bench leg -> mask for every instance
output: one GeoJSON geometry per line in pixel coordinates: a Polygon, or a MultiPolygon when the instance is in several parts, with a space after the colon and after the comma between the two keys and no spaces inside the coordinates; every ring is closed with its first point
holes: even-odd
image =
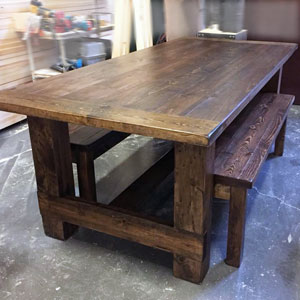
{"type": "MultiPolygon", "coordinates": [[[[39,192],[43,193],[47,195],[56,197],[73,196],[75,192],[71,156],[68,127],[68,123],[33,117],[28,117],[28,121],[36,176],[39,203],[41,203],[41,199],[39,192]]],[[[40,207],[40,211],[42,216],[45,234],[56,239],[64,240],[70,237],[78,227],[62,221],[59,216],[51,215],[40,207]]]]}
{"type": "Polygon", "coordinates": [[[77,156],[77,168],[79,187],[80,197],[90,202],[96,202],[96,183],[94,165],[94,158],[92,153],[87,151],[78,151],[77,156]]]}
{"type": "Polygon", "coordinates": [[[277,156],[282,156],[284,151],[285,134],[286,132],[286,124],[287,120],[286,119],[275,141],[275,145],[274,154],[277,156]]]}
{"type": "Polygon", "coordinates": [[[243,251],[244,238],[245,220],[246,209],[247,189],[240,187],[231,187],[231,195],[230,202],[228,228],[227,251],[227,255],[225,261],[225,263],[231,266],[239,267],[241,263],[243,251]]]}
{"type": "Polygon", "coordinates": [[[206,148],[192,145],[177,143],[175,146],[175,179],[174,202],[174,227],[178,229],[196,233],[203,238],[203,248],[202,259],[198,261],[189,257],[174,254],[173,267],[174,276],[189,281],[196,283],[200,283],[204,278],[209,268],[210,254],[211,209],[211,205],[213,190],[213,171],[215,152],[215,145],[206,148]]]}

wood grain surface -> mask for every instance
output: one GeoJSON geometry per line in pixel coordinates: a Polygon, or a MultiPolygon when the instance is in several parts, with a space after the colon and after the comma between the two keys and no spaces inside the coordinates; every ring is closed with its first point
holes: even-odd
{"type": "Polygon", "coordinates": [[[140,243],[149,246],[185,256],[201,261],[203,253],[202,240],[202,236],[198,234],[189,232],[158,223],[139,217],[137,217],[113,210],[104,205],[84,202],[68,197],[62,197],[58,198],[49,196],[43,193],[39,193],[39,202],[41,210],[49,215],[54,215],[64,221],[112,235],[117,237],[126,239],[140,243]]]}
{"type": "Polygon", "coordinates": [[[239,267],[241,263],[243,253],[244,239],[245,224],[246,212],[247,190],[246,188],[233,186],[231,189],[231,198],[229,202],[229,210],[228,227],[227,248],[227,252],[225,262],[229,265],[236,267],[239,267]]]}
{"type": "Polygon", "coordinates": [[[214,141],[289,58],[297,48],[297,44],[250,42],[244,41],[204,40],[196,38],[183,38],[97,64],[18,88],[14,91],[0,92],[0,109],[8,111],[74,123],[139,134],[207,146],[214,141]]]}
{"type": "MultiPolygon", "coordinates": [[[[28,122],[32,148],[35,170],[38,191],[57,197],[75,194],[74,181],[72,167],[68,127],[67,123],[33,117],[29,117],[28,122]]],[[[40,207],[45,234],[57,239],[64,240],[68,238],[77,230],[77,226],[65,222],[56,216],[49,214],[40,207]]]]}
{"type": "Polygon", "coordinates": [[[96,183],[94,165],[94,160],[107,151],[126,138],[129,134],[104,129],[72,124],[68,124],[72,154],[72,161],[76,163],[77,165],[79,188],[81,198],[92,202],[96,201],[96,183]]]}
{"type": "Polygon", "coordinates": [[[73,124],[69,124],[70,143],[75,145],[82,146],[89,146],[109,133],[110,133],[110,131],[105,129],[96,128],[84,126],[73,124]]]}
{"type": "MultiPolygon", "coordinates": [[[[280,131],[286,119],[288,111],[293,102],[295,97],[290,95],[272,94],[267,93],[265,94],[259,94],[245,109],[227,129],[217,141],[215,167],[215,182],[227,185],[234,185],[243,186],[247,188],[252,188],[261,166],[267,157],[269,150],[280,131]]],[[[280,141],[278,140],[277,144],[278,150],[280,141]]]]}
{"type": "Polygon", "coordinates": [[[196,283],[200,283],[203,279],[208,271],[210,259],[211,221],[211,205],[213,193],[213,179],[215,151],[215,144],[209,147],[200,147],[192,145],[180,143],[175,143],[175,168],[174,205],[174,228],[196,233],[203,236],[203,257],[201,261],[196,260],[180,255],[175,254],[173,261],[173,270],[174,276],[196,283]]]}

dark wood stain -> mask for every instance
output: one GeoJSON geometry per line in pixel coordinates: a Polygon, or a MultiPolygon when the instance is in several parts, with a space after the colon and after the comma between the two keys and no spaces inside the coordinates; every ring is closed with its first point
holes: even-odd
{"type": "Polygon", "coordinates": [[[246,197],[246,189],[252,185],[272,143],[278,135],[275,152],[280,154],[283,149],[284,124],[288,109],[294,100],[294,96],[268,94],[260,95],[253,99],[286,62],[298,47],[294,44],[241,41],[209,40],[194,38],[183,38],[55,77],[43,80],[15,90],[0,92],[0,109],[28,115],[30,133],[37,180],[39,204],[45,232],[49,236],[63,240],[69,238],[79,225],[174,253],[173,270],[175,276],[197,283],[202,281],[209,269],[211,228],[211,201],[213,194],[214,179],[227,197],[229,191],[223,188],[224,184],[230,186],[230,214],[227,262],[233,265],[239,265],[241,255],[246,197]],[[172,151],[163,158],[109,206],[96,203],[94,186],[90,186],[94,179],[92,160],[132,133],[175,141],[174,160],[172,151]],[[174,226],[125,211],[121,207],[136,194],[139,199],[141,195],[141,185],[154,175],[158,178],[149,186],[155,188],[159,180],[167,177],[173,166],[175,160],[174,209],[174,226]],[[74,197],[74,183],[72,169],[72,157],[79,165],[82,197],[74,197]],[[72,129],[70,142],[68,123],[98,127],[104,129],[86,128],[72,129]]]}
{"type": "Polygon", "coordinates": [[[203,252],[202,245],[202,240],[200,235],[177,229],[167,225],[161,224],[142,218],[130,215],[111,209],[104,205],[87,203],[68,197],[62,197],[58,198],[49,196],[43,193],[39,193],[39,201],[41,210],[46,214],[54,215],[66,222],[75,223],[81,226],[140,243],[146,245],[181,255],[185,255],[194,259],[201,261],[203,252]]]}
{"type": "Polygon", "coordinates": [[[297,48],[296,44],[239,41],[209,40],[194,38],[184,38],[133,53],[125,57],[117,58],[53,78],[47,79],[10,92],[0,92],[0,109],[36,116],[131,133],[146,135],[183,142],[208,146],[214,141],[290,57],[297,48]]]}
{"type": "Polygon", "coordinates": [[[268,152],[284,123],[289,109],[294,100],[294,96],[270,94],[260,94],[245,109],[217,141],[217,151],[215,165],[215,182],[230,185],[241,185],[247,188],[251,188],[254,183],[261,166],[267,157],[268,152]]]}
{"type": "Polygon", "coordinates": [[[244,239],[245,223],[246,209],[247,189],[242,187],[231,187],[231,197],[229,203],[229,211],[228,228],[227,249],[227,253],[225,261],[227,264],[235,267],[239,267],[242,259],[243,251],[244,239]]]}
{"type": "MultiPolygon", "coordinates": [[[[68,124],[66,123],[33,117],[28,117],[28,121],[36,176],[38,191],[57,197],[68,195],[75,195],[74,183],[71,159],[71,154],[68,128],[68,124]]],[[[40,208],[45,234],[57,239],[64,240],[70,237],[77,228],[77,226],[67,223],[53,214],[49,214],[40,208]]]]}
{"type": "Polygon", "coordinates": [[[215,144],[206,148],[187,144],[177,143],[175,146],[175,177],[174,200],[174,227],[180,229],[199,234],[203,237],[203,254],[202,261],[195,260],[181,255],[174,254],[173,267],[174,276],[193,282],[198,283],[202,281],[208,271],[210,258],[210,238],[211,216],[211,204],[213,193],[213,174],[215,151],[215,144]]]}
{"type": "Polygon", "coordinates": [[[69,124],[69,131],[72,154],[72,161],[77,164],[78,177],[80,197],[88,201],[95,202],[96,200],[96,191],[94,163],[94,160],[117,144],[125,139],[129,134],[102,129],[73,124],[69,124]]]}

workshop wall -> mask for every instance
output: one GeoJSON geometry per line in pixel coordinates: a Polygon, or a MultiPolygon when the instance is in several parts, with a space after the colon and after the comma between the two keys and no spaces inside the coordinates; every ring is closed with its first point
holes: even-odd
{"type": "MultiPolygon", "coordinates": [[[[245,28],[248,29],[248,37],[252,40],[262,40],[284,42],[291,42],[300,43],[300,21],[299,17],[300,9],[300,0],[274,0],[270,1],[266,0],[246,0],[245,19],[245,28]]],[[[299,83],[300,71],[300,51],[299,48],[284,67],[283,71],[282,86],[281,93],[291,94],[296,96],[295,104],[300,105],[300,87],[299,83]]]]}
{"type": "MultiPolygon", "coordinates": [[[[31,75],[28,60],[25,42],[21,40],[22,36],[20,36],[15,32],[14,28],[12,15],[15,13],[28,12],[29,8],[30,0],[0,0],[0,89],[11,88],[19,84],[31,81],[31,75]]],[[[88,14],[95,11],[95,0],[42,0],[44,6],[50,9],[60,10],[72,15],[79,15],[88,14]]],[[[37,68],[42,68],[47,67],[56,61],[57,55],[55,44],[53,41],[37,41],[33,43],[33,50],[35,58],[35,63],[37,68]]],[[[109,10],[109,0],[98,0],[99,11],[108,12],[109,10]]]]}
{"type": "Polygon", "coordinates": [[[168,41],[175,39],[185,36],[196,36],[200,27],[202,30],[201,17],[202,17],[201,8],[203,8],[203,4],[204,0],[165,0],[165,23],[167,39],[168,41]]]}

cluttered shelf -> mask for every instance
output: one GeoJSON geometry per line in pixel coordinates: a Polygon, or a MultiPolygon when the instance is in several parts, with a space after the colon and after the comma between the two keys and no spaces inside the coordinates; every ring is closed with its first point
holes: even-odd
{"type": "Polygon", "coordinates": [[[95,11],[88,15],[74,16],[66,14],[62,11],[57,11],[45,7],[41,1],[32,0],[30,4],[30,12],[14,15],[16,31],[23,33],[23,38],[26,42],[29,62],[33,80],[50,77],[94,63],[104,60],[111,57],[111,40],[108,38],[102,38],[101,33],[110,31],[114,29],[113,18],[112,13],[102,12],[98,12],[97,1],[95,1],[95,11]],[[52,40],[56,42],[59,50],[59,58],[56,63],[52,64],[49,69],[45,68],[36,71],[33,52],[33,40],[45,40],[52,40]]]}

